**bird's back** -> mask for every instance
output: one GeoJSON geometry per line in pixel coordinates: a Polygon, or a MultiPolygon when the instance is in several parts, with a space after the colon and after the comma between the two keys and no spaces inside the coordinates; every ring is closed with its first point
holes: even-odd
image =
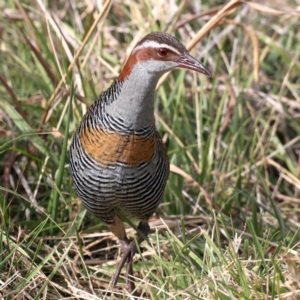
{"type": "Polygon", "coordinates": [[[107,224],[113,223],[115,210],[126,216],[141,219],[148,219],[156,209],[162,198],[168,176],[169,164],[163,143],[154,125],[149,127],[142,127],[134,130],[126,125],[123,120],[106,112],[107,106],[117,98],[123,83],[116,81],[90,108],[82,120],[74,136],[70,149],[70,164],[75,188],[86,208],[107,224]]]}

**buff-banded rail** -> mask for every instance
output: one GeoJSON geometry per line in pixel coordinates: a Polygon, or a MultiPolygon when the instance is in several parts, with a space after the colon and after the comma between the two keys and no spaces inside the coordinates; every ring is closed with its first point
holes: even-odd
{"type": "Polygon", "coordinates": [[[177,68],[189,69],[211,77],[211,73],[201,63],[191,56],[181,42],[169,34],[161,32],[155,32],[147,35],[135,46],[121,72],[114,82],[87,111],[76,131],[70,147],[70,166],[75,188],[87,210],[103,221],[120,241],[122,252],[122,258],[112,279],[112,286],[116,284],[123,266],[128,262],[125,275],[128,292],[132,292],[135,288],[133,277],[133,257],[136,252],[136,242],[128,239],[126,234],[122,216],[135,220],[139,220],[137,238],[137,244],[141,243],[150,231],[148,220],[161,202],[169,173],[169,162],[164,145],[155,125],[154,110],[154,97],[156,86],[160,77],[165,73],[177,68]]]}

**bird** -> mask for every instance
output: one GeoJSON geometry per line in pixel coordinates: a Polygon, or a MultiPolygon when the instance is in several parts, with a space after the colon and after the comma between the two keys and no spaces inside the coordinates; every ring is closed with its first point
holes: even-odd
{"type": "Polygon", "coordinates": [[[211,77],[211,72],[190,54],[179,40],[166,32],[153,32],[148,34],[139,41],[133,49],[119,75],[108,89],[92,104],[83,117],[75,132],[69,149],[70,159],[70,168],[74,186],[86,209],[99,218],[118,239],[121,246],[122,256],[111,282],[112,286],[116,285],[123,266],[127,263],[125,276],[127,289],[131,294],[135,289],[133,274],[133,258],[137,250],[136,246],[146,239],[150,229],[148,220],[156,210],[162,199],[169,173],[169,162],[165,147],[155,125],[154,108],[154,100],[155,92],[158,81],[163,74],[176,68],[192,70],[211,77]],[[125,230],[124,219],[132,220],[138,220],[136,241],[128,239],[125,230]]]}

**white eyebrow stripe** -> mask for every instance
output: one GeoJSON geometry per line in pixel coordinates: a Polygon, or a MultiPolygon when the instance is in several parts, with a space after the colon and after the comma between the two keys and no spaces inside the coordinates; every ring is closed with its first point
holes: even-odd
{"type": "Polygon", "coordinates": [[[178,50],[171,46],[166,44],[162,44],[155,41],[149,40],[151,41],[146,41],[140,45],[134,48],[132,52],[132,54],[136,52],[136,51],[140,49],[149,47],[158,48],[166,48],[178,54],[178,55],[182,55],[181,54],[178,50]]]}

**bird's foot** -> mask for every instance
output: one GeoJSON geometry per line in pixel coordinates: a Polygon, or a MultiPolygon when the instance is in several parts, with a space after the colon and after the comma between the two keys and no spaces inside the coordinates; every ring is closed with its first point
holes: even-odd
{"type": "MultiPolygon", "coordinates": [[[[135,289],[135,285],[133,275],[133,258],[135,254],[137,249],[136,247],[136,243],[139,245],[147,236],[150,230],[149,223],[141,221],[137,228],[139,232],[138,237],[137,235],[137,240],[130,241],[125,234],[125,238],[121,239],[120,240],[123,255],[115,273],[113,277],[111,282],[112,286],[116,285],[122,269],[126,262],[127,262],[126,274],[125,275],[127,288],[128,292],[132,293],[135,289]]],[[[138,293],[133,293],[136,294],[138,293]]]]}
{"type": "Polygon", "coordinates": [[[121,241],[122,252],[123,254],[116,271],[112,278],[111,284],[114,286],[116,285],[122,269],[126,262],[127,262],[126,274],[125,275],[127,288],[128,292],[132,293],[135,289],[135,286],[133,276],[133,258],[136,252],[136,245],[134,240],[129,242],[129,240],[127,241],[121,241]]]}

